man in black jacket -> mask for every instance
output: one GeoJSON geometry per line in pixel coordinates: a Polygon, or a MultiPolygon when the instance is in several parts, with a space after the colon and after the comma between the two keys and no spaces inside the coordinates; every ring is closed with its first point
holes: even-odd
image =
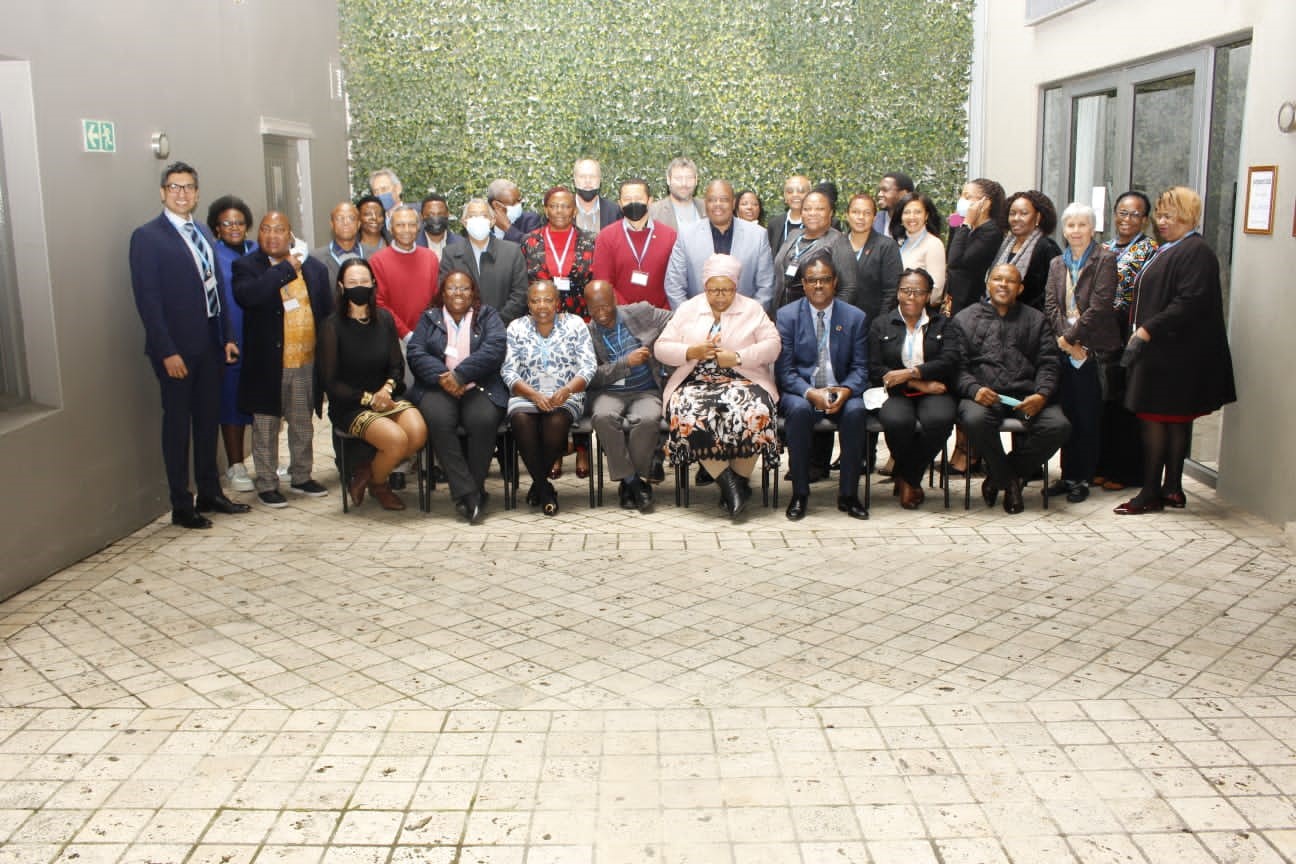
{"type": "Polygon", "coordinates": [[[1059,353],[1054,335],[1045,315],[1034,308],[1017,303],[1024,286],[1015,265],[1003,264],[992,269],[988,283],[990,304],[976,304],[959,313],[954,320],[961,330],[961,368],[957,388],[960,398],[958,420],[973,446],[985,461],[987,477],[981,490],[988,505],[993,505],[1001,489],[1005,494],[1004,511],[1011,514],[1023,511],[1022,484],[1035,467],[1048,460],[1070,436],[1070,425],[1059,406],[1047,404],[1057,390],[1059,353]],[[1010,414],[1027,422],[1027,432],[1017,436],[1012,453],[1004,453],[1000,432],[1000,422],[1010,414]]]}

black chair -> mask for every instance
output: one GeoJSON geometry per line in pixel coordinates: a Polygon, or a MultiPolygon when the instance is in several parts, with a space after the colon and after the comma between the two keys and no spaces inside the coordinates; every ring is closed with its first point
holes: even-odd
{"type": "MultiPolygon", "coordinates": [[[[362,440],[333,425],[332,430],[334,448],[337,459],[341,490],[343,513],[349,513],[350,501],[349,487],[351,474],[347,452],[347,442],[362,440]]],[[[429,496],[425,486],[425,473],[429,472],[425,465],[425,458],[429,448],[426,447],[416,455],[414,473],[417,479],[417,497],[419,509],[424,512],[428,511],[429,496]]]]}
{"type": "MultiPolygon", "coordinates": [[[[1019,418],[1013,417],[1006,417],[1001,421],[999,429],[1000,433],[1010,433],[1013,437],[1015,448],[1017,436],[1025,433],[1029,430],[1027,424],[1019,418]]],[[[965,510],[970,510],[972,466],[975,460],[973,445],[969,437],[967,444],[968,460],[968,470],[964,472],[965,480],[965,510]]],[[[1042,464],[1043,483],[1042,500],[1044,510],[1049,508],[1047,491],[1049,484],[1048,461],[1042,464]]]]}
{"type": "MultiPolygon", "coordinates": [[[[512,441],[510,429],[506,421],[502,421],[497,430],[497,450],[501,456],[500,461],[504,484],[504,506],[506,510],[513,509],[516,503],[516,483],[510,476],[510,472],[515,464],[515,456],[511,453],[512,441]]],[[[430,436],[424,447],[423,462],[426,472],[426,488],[424,484],[424,477],[420,474],[420,508],[425,512],[430,512],[431,493],[435,490],[437,485],[433,470],[436,464],[435,453],[430,436]]],[[[462,439],[467,437],[468,433],[464,427],[458,426],[455,433],[462,439]]]]}

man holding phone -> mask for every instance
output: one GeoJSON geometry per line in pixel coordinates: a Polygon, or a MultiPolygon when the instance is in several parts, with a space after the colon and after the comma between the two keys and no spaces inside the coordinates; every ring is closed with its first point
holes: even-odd
{"type": "Polygon", "coordinates": [[[781,338],[781,351],[775,367],[789,455],[793,492],[786,514],[793,521],[804,519],[808,506],[813,425],[825,418],[837,424],[840,446],[839,510],[856,519],[868,519],[868,512],[858,498],[861,457],[865,435],[866,412],[860,395],[866,387],[868,349],[866,316],[861,310],[836,298],[838,272],[828,249],[815,249],[800,260],[797,274],[805,296],[778,309],[776,324],[781,338]]]}

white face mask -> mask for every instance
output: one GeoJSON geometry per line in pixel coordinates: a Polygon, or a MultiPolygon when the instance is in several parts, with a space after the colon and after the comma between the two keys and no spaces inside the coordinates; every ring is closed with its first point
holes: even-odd
{"type": "Polygon", "coordinates": [[[520,202],[515,204],[506,206],[505,214],[510,223],[516,222],[519,219],[523,212],[522,204],[520,202]]]}
{"type": "Polygon", "coordinates": [[[466,219],[465,226],[468,233],[471,238],[480,242],[488,237],[490,233],[492,224],[489,218],[482,216],[474,216],[466,219]]]}
{"type": "Polygon", "coordinates": [[[956,207],[956,213],[962,218],[966,219],[970,209],[971,203],[969,199],[961,197],[957,202],[956,207]]]}

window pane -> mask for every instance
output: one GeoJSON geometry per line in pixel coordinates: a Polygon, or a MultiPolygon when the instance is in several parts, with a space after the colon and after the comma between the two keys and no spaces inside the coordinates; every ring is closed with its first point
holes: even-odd
{"type": "Polygon", "coordinates": [[[1065,143],[1065,124],[1066,118],[1061,88],[1053,88],[1045,91],[1044,98],[1040,190],[1056,202],[1064,200],[1067,193],[1065,171],[1066,162],[1065,143]]]}
{"type": "MultiPolygon", "coordinates": [[[[0,146],[0,410],[6,410],[24,402],[29,396],[25,364],[23,336],[12,242],[11,219],[3,146],[0,146]]],[[[0,126],[0,143],[4,131],[0,126]]]]}
{"type": "Polygon", "coordinates": [[[1192,127],[1194,86],[1194,74],[1190,73],[1136,85],[1134,89],[1134,106],[1132,146],[1131,187],[1144,191],[1155,200],[1156,195],[1173,185],[1194,185],[1191,161],[1194,131],[1192,127]]]}
{"type": "Polygon", "coordinates": [[[1096,205],[1097,231],[1103,231],[1113,192],[1116,154],[1116,92],[1110,91],[1074,98],[1073,103],[1072,135],[1071,150],[1073,173],[1067,196],[1054,202],[1060,213],[1072,200],[1096,205]],[[1093,191],[1096,186],[1105,190],[1101,202],[1095,202],[1093,191]]]}

